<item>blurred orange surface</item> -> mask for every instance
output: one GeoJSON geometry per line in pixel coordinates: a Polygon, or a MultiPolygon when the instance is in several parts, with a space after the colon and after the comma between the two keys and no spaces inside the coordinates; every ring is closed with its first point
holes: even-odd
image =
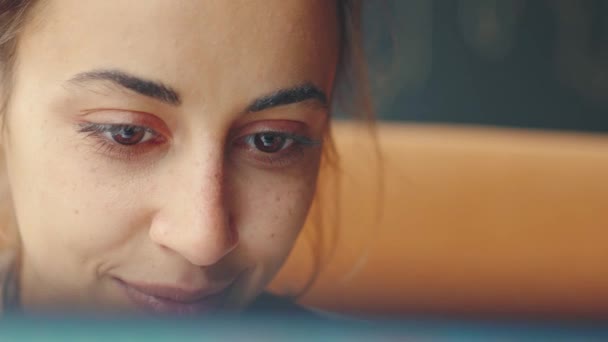
{"type": "MultiPolygon", "coordinates": [[[[338,236],[333,256],[320,273],[314,285],[301,300],[303,304],[343,313],[382,314],[531,315],[580,317],[608,317],[608,136],[480,127],[417,125],[385,123],[378,126],[378,139],[382,160],[380,166],[376,163],[372,142],[365,128],[351,123],[335,123],[333,130],[341,160],[338,225],[323,225],[325,233],[337,228],[338,236]]],[[[311,248],[306,239],[315,224],[311,218],[286,264],[270,287],[276,293],[293,293],[302,287],[312,272],[311,248]]],[[[328,210],[325,201],[320,207],[328,210]]]]}

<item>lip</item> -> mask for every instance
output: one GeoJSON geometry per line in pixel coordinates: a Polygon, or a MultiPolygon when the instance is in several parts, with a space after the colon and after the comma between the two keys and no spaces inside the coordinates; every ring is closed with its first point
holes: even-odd
{"type": "Polygon", "coordinates": [[[136,307],[146,313],[152,314],[185,316],[211,313],[219,310],[231,284],[220,287],[213,288],[187,289],[182,287],[151,284],[140,284],[115,278],[118,284],[124,289],[127,296],[136,307]]]}

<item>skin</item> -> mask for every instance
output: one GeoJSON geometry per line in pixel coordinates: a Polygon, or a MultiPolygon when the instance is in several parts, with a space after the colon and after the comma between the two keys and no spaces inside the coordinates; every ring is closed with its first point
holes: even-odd
{"type": "Polygon", "coordinates": [[[324,0],[112,1],[48,0],[34,11],[20,38],[15,75],[2,139],[17,222],[22,242],[21,301],[25,311],[38,312],[55,309],[131,312],[137,308],[116,280],[181,288],[186,290],[231,287],[222,307],[227,310],[241,310],[261,292],[285,260],[303,224],[313,198],[323,140],[327,127],[328,107],[315,98],[253,112],[247,109],[258,98],[307,83],[324,92],[330,101],[338,55],[338,28],[335,2],[324,0]],[[168,104],[107,81],[74,79],[78,75],[93,70],[117,70],[173,88],[180,96],[179,104],[168,104]],[[109,133],[82,131],[88,123],[146,127],[154,131],[135,145],[119,145],[109,133]],[[298,135],[306,145],[287,137],[279,152],[267,153],[257,148],[252,137],[268,131],[298,135]]]}

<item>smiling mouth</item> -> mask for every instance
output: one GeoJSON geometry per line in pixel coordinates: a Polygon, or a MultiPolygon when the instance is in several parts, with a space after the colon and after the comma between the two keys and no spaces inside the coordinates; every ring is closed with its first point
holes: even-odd
{"type": "Polygon", "coordinates": [[[145,313],[157,315],[168,315],[185,316],[207,314],[219,311],[231,285],[225,286],[221,288],[211,289],[206,289],[188,290],[176,287],[156,285],[149,285],[130,283],[115,277],[116,282],[123,288],[127,296],[134,305],[138,309],[145,313]]]}

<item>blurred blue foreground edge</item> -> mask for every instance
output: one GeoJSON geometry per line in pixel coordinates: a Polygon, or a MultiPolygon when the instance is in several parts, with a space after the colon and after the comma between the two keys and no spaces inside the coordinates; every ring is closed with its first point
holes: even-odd
{"type": "Polygon", "coordinates": [[[461,320],[407,319],[399,320],[377,320],[373,321],[318,319],[304,319],[289,316],[257,315],[232,317],[227,316],[193,319],[147,319],[122,317],[118,318],[66,317],[10,317],[0,320],[0,341],[139,341],[168,341],[235,340],[298,340],[401,341],[406,340],[461,341],[608,341],[608,322],[545,322],[541,323],[519,322],[485,322],[461,320]]]}

